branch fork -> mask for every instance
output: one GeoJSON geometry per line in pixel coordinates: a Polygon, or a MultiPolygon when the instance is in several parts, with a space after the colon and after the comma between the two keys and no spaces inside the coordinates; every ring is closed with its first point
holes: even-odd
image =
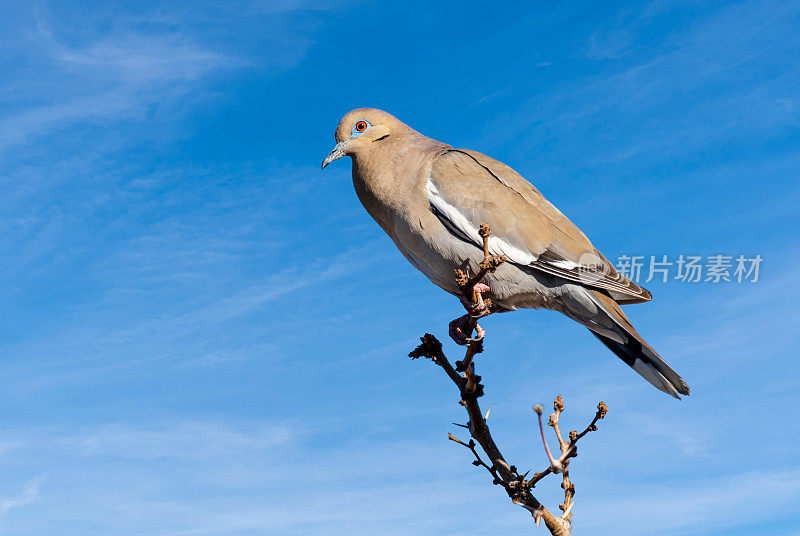
{"type": "Polygon", "coordinates": [[[530,512],[537,526],[543,521],[553,536],[570,536],[572,527],[572,510],[574,503],[575,488],[569,477],[569,460],[577,456],[577,442],[589,432],[597,429],[596,423],[606,415],[607,407],[603,402],[599,402],[595,417],[583,432],[570,431],[568,441],[563,439],[558,420],[564,408],[563,398],[559,395],[554,402],[554,412],[547,423],[554,429],[559,445],[560,454],[558,458],[553,457],[547,445],[541,418],[544,409],[540,404],[533,407],[539,418],[540,432],[550,464],[544,471],[537,472],[528,480],[529,471],[522,474],[516,467],[505,460],[491,435],[487,422],[488,412],[484,415],[477,400],[484,395],[484,386],[480,383],[481,377],[475,373],[474,357],[483,351],[481,341],[470,341],[464,359],[453,365],[444,354],[441,342],[429,333],[421,337],[421,344],[408,355],[413,359],[426,357],[442,368],[459,390],[461,397],[460,404],[466,408],[469,419],[466,425],[458,425],[469,430],[471,438],[466,442],[448,433],[448,439],[468,449],[474,457],[472,464],[477,467],[482,467],[491,475],[493,484],[501,486],[512,501],[530,512]],[[565,494],[564,502],[559,505],[563,515],[556,516],[537,500],[530,490],[547,475],[560,473],[565,494]],[[478,451],[479,446],[487,460],[478,451]]]}
{"type": "Polygon", "coordinates": [[[566,441],[562,435],[559,420],[565,406],[561,394],[554,401],[554,412],[549,416],[548,424],[553,430],[559,445],[560,456],[554,457],[548,446],[542,419],[544,407],[538,404],[532,407],[538,418],[540,435],[550,466],[528,478],[529,472],[520,473],[516,466],[507,463],[491,435],[487,422],[489,410],[484,415],[477,400],[484,395],[484,387],[475,370],[475,357],[483,351],[483,331],[477,323],[477,319],[497,311],[489,298],[483,298],[482,294],[489,292],[489,287],[481,282],[482,278],[506,261],[504,256],[489,255],[488,242],[491,231],[487,225],[481,225],[480,231],[484,244],[484,259],[480,264],[478,273],[471,277],[464,271],[456,270],[455,276],[468,314],[450,323],[450,336],[459,344],[467,347],[464,358],[453,365],[444,354],[441,342],[431,334],[424,335],[419,346],[408,355],[413,359],[425,356],[442,368],[458,389],[461,397],[460,404],[466,409],[469,419],[466,425],[457,424],[467,429],[472,437],[464,442],[448,432],[448,439],[468,449],[474,457],[472,465],[482,467],[491,475],[493,484],[501,486],[512,501],[530,512],[538,528],[542,520],[552,536],[571,536],[575,488],[569,477],[570,460],[577,456],[577,442],[590,432],[597,430],[597,422],[605,417],[608,410],[604,402],[599,402],[594,418],[582,432],[570,431],[566,441]],[[549,474],[561,474],[565,500],[559,506],[563,515],[557,516],[540,503],[532,493],[534,486],[549,474]],[[478,445],[486,459],[481,456],[478,445]],[[474,329],[476,337],[471,337],[474,329]]]}

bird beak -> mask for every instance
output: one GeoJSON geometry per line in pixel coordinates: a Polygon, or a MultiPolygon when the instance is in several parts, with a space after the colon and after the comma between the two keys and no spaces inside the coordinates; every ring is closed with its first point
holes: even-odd
{"type": "Polygon", "coordinates": [[[327,165],[336,160],[344,156],[344,147],[347,140],[336,144],[333,149],[322,162],[322,169],[324,170],[327,165]]]}

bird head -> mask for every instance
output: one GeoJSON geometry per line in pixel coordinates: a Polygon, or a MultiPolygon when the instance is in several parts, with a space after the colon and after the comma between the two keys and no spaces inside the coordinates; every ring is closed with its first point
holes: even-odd
{"type": "Polygon", "coordinates": [[[382,142],[394,136],[398,136],[411,129],[391,115],[381,110],[372,108],[360,108],[347,113],[340,121],[335,134],[336,145],[322,163],[322,169],[332,162],[344,156],[354,157],[376,148],[374,144],[382,142]]]}

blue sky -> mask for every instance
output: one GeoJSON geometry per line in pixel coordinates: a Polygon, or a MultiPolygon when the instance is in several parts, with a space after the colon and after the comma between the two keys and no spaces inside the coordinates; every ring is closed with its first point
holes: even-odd
{"type": "MultiPolygon", "coordinates": [[[[537,470],[546,466],[530,404],[565,395],[565,426],[582,426],[602,398],[611,412],[574,461],[576,535],[800,535],[800,477],[797,283],[800,146],[800,8],[796,2],[695,2],[520,4],[315,2],[285,0],[259,3],[3,3],[0,27],[0,286],[0,352],[4,383],[0,404],[0,533],[12,535],[414,535],[483,534],[531,530],[531,519],[472,465],[468,453],[445,439],[464,418],[453,387],[433,365],[404,357],[426,330],[446,339],[446,325],[461,306],[410,267],[359,204],[352,189],[347,158],[319,172],[339,118],[353,107],[380,106],[430,137],[489,154],[515,167],[588,234],[605,255],[762,255],[758,284],[648,283],[654,301],[625,309],[640,331],[690,383],[694,394],[680,403],[655,390],[615,358],[584,329],[555,313],[526,311],[487,319],[487,350],[479,362],[495,436],[512,463],[537,470]]],[[[560,490],[556,481],[544,481],[537,494],[555,509],[560,490]]]]}

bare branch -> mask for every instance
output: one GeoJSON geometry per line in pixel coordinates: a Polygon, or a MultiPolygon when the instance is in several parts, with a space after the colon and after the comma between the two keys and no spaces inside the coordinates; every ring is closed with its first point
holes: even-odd
{"type": "Polygon", "coordinates": [[[408,355],[414,359],[425,356],[441,367],[458,388],[461,395],[461,403],[467,411],[469,418],[467,426],[474,441],[466,443],[449,434],[450,439],[472,451],[475,458],[474,465],[484,467],[492,475],[494,484],[502,486],[512,501],[530,511],[535,519],[542,519],[553,536],[570,536],[570,526],[568,522],[553,514],[542,505],[533,495],[530,490],[531,486],[525,479],[526,474],[520,474],[516,467],[507,463],[493,439],[478,402],[478,398],[483,397],[483,386],[480,382],[481,378],[474,373],[474,364],[471,357],[482,351],[481,341],[470,341],[464,360],[460,362],[465,369],[464,376],[460,375],[445,356],[440,342],[431,334],[427,334],[420,339],[422,343],[408,355]],[[479,445],[490,461],[485,463],[478,453],[475,442],[479,445]],[[471,381],[468,374],[473,375],[474,390],[468,392],[467,387],[471,381]]]}
{"type": "Polygon", "coordinates": [[[484,260],[479,264],[479,271],[472,277],[462,270],[455,270],[456,281],[462,293],[462,302],[468,310],[468,314],[450,324],[450,335],[457,343],[467,347],[464,359],[452,365],[443,352],[442,345],[432,334],[425,334],[421,339],[421,344],[408,355],[413,359],[427,357],[440,366],[459,390],[461,397],[461,405],[466,409],[469,419],[466,425],[457,425],[468,429],[472,439],[465,442],[448,433],[450,440],[470,450],[474,458],[473,465],[486,469],[492,477],[493,484],[502,486],[512,502],[528,510],[534,518],[537,528],[542,520],[552,536],[570,536],[572,527],[571,523],[575,489],[569,478],[569,460],[577,455],[577,442],[589,432],[597,429],[596,424],[608,412],[605,404],[600,402],[594,418],[583,432],[571,431],[567,442],[561,433],[559,419],[565,407],[561,395],[554,400],[554,413],[549,416],[548,425],[553,428],[559,444],[560,454],[558,458],[553,457],[548,446],[542,421],[543,408],[540,404],[533,407],[538,416],[541,438],[550,463],[550,467],[526,480],[528,472],[521,474],[515,466],[507,463],[491,435],[486,419],[489,413],[483,414],[477,400],[485,393],[480,376],[476,374],[474,358],[483,351],[483,332],[476,320],[495,311],[490,299],[482,297],[482,293],[488,291],[488,287],[479,281],[487,274],[492,272],[506,260],[504,256],[492,256],[489,252],[489,238],[492,230],[486,225],[481,225],[480,235],[483,239],[484,260]],[[562,516],[556,516],[538,501],[530,490],[548,474],[562,473],[562,487],[565,491],[565,500],[559,506],[563,512],[562,516]],[[489,461],[484,461],[477,449],[478,444],[489,461]],[[472,339],[472,331],[478,334],[472,339]]]}

